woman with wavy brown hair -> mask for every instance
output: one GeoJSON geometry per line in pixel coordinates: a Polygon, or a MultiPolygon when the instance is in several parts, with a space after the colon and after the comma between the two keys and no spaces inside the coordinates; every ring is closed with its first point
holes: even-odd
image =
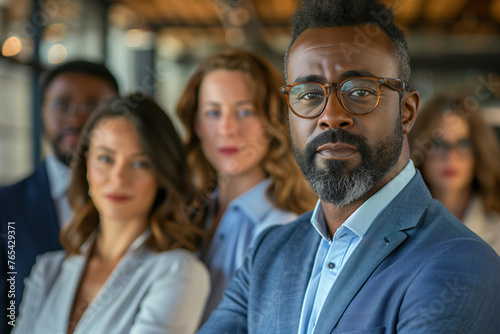
{"type": "Polygon", "coordinates": [[[207,240],[202,257],[211,272],[212,289],[203,320],[207,319],[212,310],[216,308],[229,281],[235,271],[242,263],[247,250],[260,232],[271,225],[289,223],[299,214],[314,208],[316,199],[302,175],[294,160],[288,130],[286,101],[278,88],[285,83],[281,76],[269,62],[253,52],[238,50],[229,50],[211,56],[196,69],[178,103],[177,113],[186,129],[186,144],[188,155],[188,164],[192,171],[200,196],[205,199],[209,209],[205,222],[207,240]]]}
{"type": "Polygon", "coordinates": [[[165,112],[150,98],[140,94],[136,94],[116,99],[93,113],[84,127],[73,163],[73,173],[68,192],[70,203],[74,210],[74,216],[61,233],[61,242],[65,250],[46,253],[38,259],[27,282],[15,333],[192,333],[196,330],[209,290],[209,278],[207,270],[194,254],[203,233],[198,224],[202,215],[202,209],[187,216],[185,208],[194,205],[195,193],[188,176],[182,143],[165,112]]]}
{"type": "Polygon", "coordinates": [[[439,200],[459,219],[487,242],[500,254],[500,159],[500,147],[493,130],[485,121],[482,112],[475,100],[467,95],[448,93],[444,93],[432,97],[420,111],[416,122],[409,136],[412,160],[419,169],[434,198],[439,200]]]}

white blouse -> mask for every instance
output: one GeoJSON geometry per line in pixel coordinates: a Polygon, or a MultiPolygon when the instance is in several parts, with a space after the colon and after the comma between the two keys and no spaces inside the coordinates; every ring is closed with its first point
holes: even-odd
{"type": "Polygon", "coordinates": [[[483,204],[479,196],[474,196],[469,205],[464,216],[463,223],[484,240],[500,255],[500,215],[487,213],[484,209],[483,204]]]}

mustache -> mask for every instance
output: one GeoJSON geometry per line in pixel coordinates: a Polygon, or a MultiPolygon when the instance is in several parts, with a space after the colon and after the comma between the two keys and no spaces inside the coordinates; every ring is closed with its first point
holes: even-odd
{"type": "Polygon", "coordinates": [[[365,138],[359,135],[354,135],[343,129],[331,129],[320,134],[307,143],[305,151],[307,157],[313,157],[319,146],[329,143],[342,143],[350,145],[357,147],[359,151],[364,151],[367,146],[368,146],[365,138]]]}
{"type": "Polygon", "coordinates": [[[80,134],[82,129],[77,127],[69,127],[65,129],[64,129],[58,133],[57,138],[56,136],[56,141],[59,142],[63,140],[64,136],[69,135],[78,135],[80,134]]]}

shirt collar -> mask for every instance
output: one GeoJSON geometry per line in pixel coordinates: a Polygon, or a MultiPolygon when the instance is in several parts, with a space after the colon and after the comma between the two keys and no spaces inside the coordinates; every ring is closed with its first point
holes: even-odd
{"type": "MultiPolygon", "coordinates": [[[[349,229],[362,238],[366,233],[373,222],[391,201],[395,198],[414,176],[416,172],[413,162],[410,160],[403,170],[399,173],[388,183],[366,201],[344,222],[339,230],[344,226],[349,229]]],[[[313,226],[323,239],[330,241],[332,240],[324,216],[320,200],[318,200],[310,221],[313,226]]]]}
{"type": "MultiPolygon", "coordinates": [[[[233,209],[237,209],[243,212],[243,213],[252,223],[256,224],[263,220],[264,216],[272,209],[272,204],[267,200],[266,189],[271,179],[267,178],[249,190],[232,201],[231,201],[226,210],[226,213],[233,209]]],[[[213,206],[217,199],[219,192],[217,189],[212,196],[212,200],[213,206]]]]}
{"type": "Polygon", "coordinates": [[[51,196],[54,200],[59,199],[65,195],[69,184],[70,176],[70,168],[63,164],[56,158],[54,154],[49,154],[46,158],[46,165],[47,175],[50,187],[51,196]]]}

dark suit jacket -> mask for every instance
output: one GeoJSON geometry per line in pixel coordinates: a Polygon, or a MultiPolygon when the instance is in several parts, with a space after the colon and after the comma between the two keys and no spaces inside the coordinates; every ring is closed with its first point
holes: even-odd
{"type": "MultiPolygon", "coordinates": [[[[483,241],[460,222],[437,201],[432,199],[418,171],[413,179],[376,219],[343,268],[336,283],[327,297],[318,320],[315,334],[334,333],[465,333],[489,334],[500,333],[500,257],[483,241]]],[[[304,296],[311,272],[320,237],[310,223],[311,213],[307,213],[288,225],[270,229],[263,234],[229,285],[221,304],[199,333],[284,333],[297,333],[304,296]]]]}
{"type": "Polygon", "coordinates": [[[0,305],[2,319],[0,329],[6,322],[5,310],[10,306],[11,300],[8,295],[11,288],[7,278],[15,276],[15,307],[18,312],[24,286],[23,281],[29,274],[37,255],[49,251],[61,249],[59,238],[59,224],[54,203],[50,193],[45,162],[41,162],[29,177],[11,186],[0,188],[0,265],[1,269],[0,294],[0,305]],[[8,243],[8,221],[16,224],[11,224],[14,228],[13,242],[8,243]],[[8,256],[13,249],[15,253],[15,258],[8,264],[8,256]],[[13,261],[15,265],[14,269],[8,267],[13,261]],[[8,272],[17,272],[16,275],[7,275],[8,272]]]}

